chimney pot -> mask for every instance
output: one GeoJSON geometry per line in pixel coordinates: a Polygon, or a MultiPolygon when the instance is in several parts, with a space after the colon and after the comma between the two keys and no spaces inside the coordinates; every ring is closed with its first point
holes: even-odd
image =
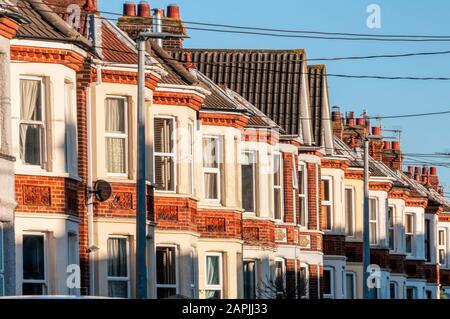
{"type": "Polygon", "coordinates": [[[392,144],[392,149],[398,151],[400,151],[400,142],[398,141],[393,141],[392,144]]]}
{"type": "Polygon", "coordinates": [[[129,2],[124,3],[123,8],[123,16],[129,16],[133,17],[136,16],[136,5],[132,2],[131,1],[129,2]]]}
{"type": "Polygon", "coordinates": [[[384,149],[387,150],[391,150],[391,142],[389,141],[385,141],[384,144],[384,149]]]}
{"type": "Polygon", "coordinates": [[[349,119],[354,119],[354,117],[355,113],[353,112],[348,111],[347,113],[346,111],[346,118],[349,119]]]}
{"type": "Polygon", "coordinates": [[[360,126],[365,126],[365,119],[363,118],[358,118],[357,121],[357,125],[360,126]]]}
{"type": "Polygon", "coordinates": [[[353,127],[355,124],[355,119],[353,118],[348,118],[347,116],[347,125],[353,127]]]}
{"type": "Polygon", "coordinates": [[[422,169],[422,174],[423,176],[427,176],[429,172],[428,169],[428,167],[424,166],[422,169]]]}
{"type": "Polygon", "coordinates": [[[415,176],[414,175],[414,167],[412,166],[408,166],[408,172],[411,177],[415,176]]]}
{"type": "Polygon", "coordinates": [[[372,135],[377,136],[381,136],[381,127],[372,127],[372,135]]]}
{"type": "Polygon", "coordinates": [[[96,12],[97,10],[96,5],[94,0],[87,0],[85,5],[84,8],[86,11],[91,12],[96,12]]]}
{"type": "Polygon", "coordinates": [[[146,18],[146,17],[150,17],[151,14],[150,5],[147,1],[140,1],[140,2],[138,5],[138,16],[146,18]]]}
{"type": "Polygon", "coordinates": [[[436,166],[432,166],[430,169],[430,175],[433,176],[437,176],[437,168],[436,166]]]}
{"type": "Polygon", "coordinates": [[[167,17],[170,18],[177,20],[181,20],[180,11],[180,9],[178,5],[174,4],[169,4],[167,8],[167,17]]]}

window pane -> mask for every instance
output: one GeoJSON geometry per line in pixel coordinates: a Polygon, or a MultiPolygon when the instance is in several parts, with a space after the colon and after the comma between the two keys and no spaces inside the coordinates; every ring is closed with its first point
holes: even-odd
{"type": "Polygon", "coordinates": [[[107,165],[107,169],[109,173],[124,174],[126,173],[126,169],[125,164],[126,163],[125,156],[125,139],[121,138],[114,138],[106,137],[106,151],[107,165]]]}
{"type": "Polygon", "coordinates": [[[33,165],[41,165],[42,157],[43,143],[43,139],[42,135],[43,131],[43,127],[41,125],[27,124],[20,124],[20,152],[22,161],[26,164],[33,165]]]}
{"type": "Polygon", "coordinates": [[[305,226],[306,226],[306,199],[303,197],[299,197],[299,211],[300,221],[300,225],[305,226]]]}
{"type": "Polygon", "coordinates": [[[155,181],[157,190],[168,191],[174,191],[175,189],[174,175],[175,169],[175,165],[173,157],[169,156],[155,156],[155,181]]]}
{"type": "Polygon", "coordinates": [[[37,80],[20,80],[21,108],[21,120],[34,121],[43,121],[42,108],[42,98],[41,94],[42,90],[41,85],[41,81],[37,80]]]}
{"type": "Polygon", "coordinates": [[[157,298],[159,299],[168,298],[176,295],[176,288],[157,288],[157,298]]]}
{"type": "Polygon", "coordinates": [[[322,200],[325,201],[329,201],[331,200],[330,185],[330,181],[326,179],[325,179],[321,181],[321,188],[322,200]]]}
{"type": "Polygon", "coordinates": [[[324,293],[326,295],[330,295],[332,294],[331,281],[331,271],[329,270],[324,270],[323,275],[324,293]]]}
{"type": "Polygon", "coordinates": [[[445,245],[445,231],[441,230],[439,232],[439,245],[445,245]]]}
{"type": "Polygon", "coordinates": [[[346,298],[349,299],[355,299],[355,293],[354,289],[355,285],[355,278],[354,274],[346,274],[346,298]]]}
{"type": "Polygon", "coordinates": [[[0,276],[2,271],[3,273],[4,269],[4,258],[3,254],[4,252],[3,235],[3,226],[1,222],[0,223],[0,276]]]}
{"type": "Polygon", "coordinates": [[[203,138],[203,160],[203,164],[205,168],[218,168],[219,165],[218,160],[218,142],[217,138],[203,138]]]}
{"type": "Polygon", "coordinates": [[[205,197],[207,199],[219,199],[218,194],[218,174],[216,173],[205,173],[204,176],[205,197]]]}
{"type": "Polygon", "coordinates": [[[45,264],[44,241],[44,237],[39,235],[24,235],[23,238],[23,279],[28,280],[45,280],[45,264]]]}
{"type": "Polygon", "coordinates": [[[108,277],[123,277],[128,278],[127,243],[127,238],[109,238],[108,241],[108,277]]]}
{"type": "Polygon", "coordinates": [[[44,290],[44,284],[40,283],[23,283],[22,288],[22,295],[27,296],[33,296],[44,295],[45,291],[44,290]]]}
{"type": "Polygon", "coordinates": [[[412,236],[410,235],[406,235],[406,252],[408,253],[412,253],[412,236]]]}
{"type": "Polygon", "coordinates": [[[0,296],[4,296],[5,292],[4,291],[4,279],[3,275],[0,275],[0,296]]]}
{"type": "Polygon", "coordinates": [[[281,220],[282,218],[282,212],[281,199],[282,201],[281,194],[281,189],[274,189],[274,215],[275,219],[281,220]]]}
{"type": "Polygon", "coordinates": [[[173,153],[173,119],[155,118],[154,121],[154,142],[155,152],[160,153],[173,153]]]}
{"type": "Polygon", "coordinates": [[[377,224],[375,222],[371,222],[370,225],[370,242],[372,245],[376,245],[378,243],[377,238],[377,224]]]}
{"type": "Polygon", "coordinates": [[[206,299],[220,299],[221,297],[221,291],[217,290],[206,290],[205,295],[206,293],[206,299]]]}
{"type": "Polygon", "coordinates": [[[299,295],[301,298],[305,298],[307,297],[308,287],[308,273],[307,268],[303,267],[300,268],[300,269],[299,295]]]}
{"type": "Polygon", "coordinates": [[[156,252],[157,264],[157,284],[164,284],[169,285],[167,284],[176,285],[176,252],[174,247],[158,247],[156,252]]]}
{"type": "Polygon", "coordinates": [[[125,117],[125,100],[123,99],[107,98],[105,102],[106,103],[105,112],[105,131],[112,133],[126,133],[125,126],[126,128],[125,117]]]}
{"type": "Polygon", "coordinates": [[[283,271],[283,265],[284,265],[282,261],[276,261],[275,264],[275,283],[277,291],[278,292],[284,292],[284,283],[285,275],[283,271]]]}
{"type": "Polygon", "coordinates": [[[256,297],[256,283],[255,262],[253,261],[244,261],[244,299],[255,299],[256,297]]]}
{"type": "Polygon", "coordinates": [[[299,171],[298,176],[298,182],[299,194],[305,195],[305,175],[302,167],[299,171]]]}
{"type": "Polygon", "coordinates": [[[220,260],[219,256],[207,256],[207,274],[206,272],[207,280],[207,284],[210,285],[220,285],[221,281],[220,278],[220,266],[219,264],[220,260]]]}
{"type": "Polygon", "coordinates": [[[324,230],[331,230],[331,206],[326,205],[322,205],[321,210],[322,208],[322,226],[324,230]]]}
{"type": "Polygon", "coordinates": [[[126,281],[109,281],[108,284],[108,296],[114,298],[128,298],[128,282],[126,281]]]}
{"type": "Polygon", "coordinates": [[[405,232],[408,233],[412,233],[413,231],[413,215],[408,214],[407,216],[406,214],[405,228],[405,232]]]}
{"type": "Polygon", "coordinates": [[[281,158],[279,154],[277,154],[273,156],[274,163],[273,167],[274,171],[274,186],[281,186],[281,158]]]}
{"type": "Polygon", "coordinates": [[[242,173],[241,171],[242,177],[242,201],[243,209],[247,212],[254,212],[255,210],[254,204],[255,200],[255,178],[254,173],[255,175],[254,164],[254,154],[250,153],[244,153],[241,155],[242,161],[241,167],[242,173]]]}
{"type": "Polygon", "coordinates": [[[439,252],[439,264],[442,265],[446,265],[446,256],[445,251],[444,249],[440,249],[439,252]]]}
{"type": "Polygon", "coordinates": [[[397,297],[397,293],[396,284],[394,283],[390,283],[390,299],[396,299],[397,297]]]}
{"type": "Polygon", "coordinates": [[[395,249],[394,240],[395,242],[394,231],[393,229],[389,229],[389,248],[390,250],[394,250],[395,249]]]}
{"type": "Polygon", "coordinates": [[[353,225],[354,221],[354,215],[353,208],[354,210],[353,195],[353,189],[345,189],[345,193],[346,221],[346,233],[349,237],[354,235],[353,225]]]}
{"type": "Polygon", "coordinates": [[[376,221],[377,219],[377,200],[375,199],[369,199],[369,204],[370,220],[376,221]]]}

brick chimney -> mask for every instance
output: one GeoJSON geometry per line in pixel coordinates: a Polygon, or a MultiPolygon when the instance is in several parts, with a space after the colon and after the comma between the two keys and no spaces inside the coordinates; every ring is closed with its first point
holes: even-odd
{"type": "MultiPolygon", "coordinates": [[[[155,23],[155,17],[151,15],[150,6],[149,2],[141,0],[137,6],[137,14],[132,15],[132,2],[128,2],[124,4],[124,8],[123,15],[119,19],[117,26],[129,35],[134,41],[139,33],[149,28],[154,29],[153,26],[155,23]]],[[[171,4],[167,6],[166,15],[164,15],[164,10],[160,9],[155,9],[161,14],[162,24],[162,32],[180,35],[187,35],[186,30],[182,21],[179,6],[175,4],[171,4]]],[[[183,38],[167,38],[162,41],[163,48],[167,50],[177,51],[183,48],[183,38]]]]}
{"type": "Polygon", "coordinates": [[[385,150],[384,148],[382,159],[383,163],[392,169],[397,170],[402,170],[403,160],[403,156],[401,151],[400,144],[398,141],[393,141],[392,143],[388,142],[387,141],[384,145],[385,150]],[[388,143],[390,143],[391,147],[389,148],[388,143]]]}
{"type": "Polygon", "coordinates": [[[332,126],[333,134],[339,138],[339,139],[343,140],[344,126],[342,115],[340,112],[340,107],[338,106],[333,106],[332,109],[332,126]]]}
{"type": "Polygon", "coordinates": [[[424,186],[428,186],[430,185],[429,182],[430,175],[428,167],[424,166],[422,169],[422,183],[424,186]]]}
{"type": "Polygon", "coordinates": [[[437,167],[433,166],[431,166],[429,174],[430,172],[429,181],[430,187],[437,191],[439,191],[439,183],[440,185],[439,177],[437,171],[437,167]]]}
{"type": "Polygon", "coordinates": [[[414,171],[414,175],[413,177],[417,182],[421,182],[421,168],[419,167],[415,167],[414,171]]]}
{"type": "Polygon", "coordinates": [[[383,152],[385,148],[385,143],[383,143],[382,135],[381,131],[381,127],[372,127],[372,130],[370,138],[369,147],[369,152],[371,157],[378,161],[382,161],[383,156],[383,152]]]}

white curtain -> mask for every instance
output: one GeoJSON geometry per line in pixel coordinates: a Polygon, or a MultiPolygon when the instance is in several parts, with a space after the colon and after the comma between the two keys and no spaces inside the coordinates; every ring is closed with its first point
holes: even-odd
{"type": "Polygon", "coordinates": [[[217,173],[205,173],[204,176],[204,180],[205,186],[204,184],[205,192],[205,198],[208,199],[218,199],[217,188],[217,177],[218,177],[217,173]]]}
{"type": "MultiPolygon", "coordinates": [[[[40,81],[34,80],[20,80],[21,108],[21,121],[42,121],[41,107],[40,102],[41,85],[40,81]]],[[[27,142],[28,136],[31,141],[36,141],[37,136],[30,136],[33,134],[39,134],[39,131],[29,125],[23,124],[20,127],[20,155],[21,159],[28,163],[33,164],[37,162],[36,156],[40,157],[40,153],[32,155],[32,150],[27,150],[28,143],[27,142]],[[29,137],[26,133],[31,133],[29,137]],[[28,132],[29,128],[31,132],[28,132]]]]}
{"type": "MultiPolygon", "coordinates": [[[[109,173],[126,173],[125,160],[125,137],[106,137],[106,147],[107,169],[109,173]]],[[[106,104],[105,129],[107,133],[125,134],[125,126],[124,101],[121,99],[106,99],[106,104]]]]}
{"type": "Polygon", "coordinates": [[[108,277],[128,277],[127,266],[127,251],[126,247],[127,243],[125,238],[112,238],[108,240],[108,277]]]}

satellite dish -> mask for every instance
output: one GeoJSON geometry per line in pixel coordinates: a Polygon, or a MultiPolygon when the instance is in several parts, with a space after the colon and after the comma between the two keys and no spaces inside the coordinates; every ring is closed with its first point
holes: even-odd
{"type": "Polygon", "coordinates": [[[110,199],[112,195],[112,189],[111,184],[103,180],[99,180],[95,183],[94,188],[95,189],[91,192],[96,195],[96,199],[101,202],[104,202],[110,199]]]}

